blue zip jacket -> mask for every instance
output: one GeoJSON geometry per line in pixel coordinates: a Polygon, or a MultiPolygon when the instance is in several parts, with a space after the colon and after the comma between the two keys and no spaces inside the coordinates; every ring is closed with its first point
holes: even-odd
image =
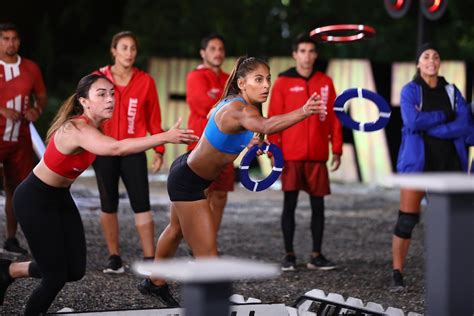
{"type": "Polygon", "coordinates": [[[469,107],[459,91],[454,85],[450,84],[446,85],[445,88],[456,116],[455,120],[450,122],[446,122],[446,114],[442,111],[422,112],[423,103],[422,96],[422,86],[412,80],[402,88],[400,104],[403,124],[402,131],[402,138],[398,157],[397,170],[400,173],[408,173],[423,172],[425,160],[424,149],[423,133],[436,138],[453,140],[463,170],[467,170],[467,153],[465,140],[469,125],[469,107]]]}
{"type": "Polygon", "coordinates": [[[468,146],[474,146],[474,103],[472,104],[471,105],[471,111],[470,122],[468,132],[466,136],[466,142],[468,146]]]}

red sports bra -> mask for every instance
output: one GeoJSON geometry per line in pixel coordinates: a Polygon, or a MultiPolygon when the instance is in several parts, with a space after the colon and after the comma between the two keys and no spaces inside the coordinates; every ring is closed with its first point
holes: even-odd
{"type": "MultiPolygon", "coordinates": [[[[79,153],[75,154],[70,154],[66,155],[60,152],[57,148],[54,141],[54,134],[53,134],[48,144],[43,157],[44,162],[49,169],[58,174],[69,179],[75,179],[85,170],[92,164],[96,157],[96,155],[85,150],[79,153]]],[[[89,120],[87,117],[81,116],[77,118],[82,118],[88,122],[89,120]]]]}

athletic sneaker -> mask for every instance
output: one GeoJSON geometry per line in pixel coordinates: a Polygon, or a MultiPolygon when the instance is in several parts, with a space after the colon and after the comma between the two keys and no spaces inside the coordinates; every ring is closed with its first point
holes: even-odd
{"type": "Polygon", "coordinates": [[[14,279],[10,276],[9,271],[9,267],[12,261],[4,259],[0,259],[0,305],[3,305],[5,294],[7,289],[11,283],[13,283],[14,279]]]}
{"type": "Polygon", "coordinates": [[[307,268],[310,269],[329,270],[335,269],[338,266],[332,262],[328,260],[321,254],[315,257],[311,255],[310,260],[307,264],[307,268]]]}
{"type": "Polygon", "coordinates": [[[396,269],[394,270],[393,271],[392,278],[392,282],[390,290],[392,292],[400,292],[404,290],[405,290],[405,284],[403,280],[403,275],[400,270],[396,269]]]}
{"type": "Polygon", "coordinates": [[[137,285],[137,289],[144,295],[149,295],[158,298],[165,306],[170,307],[179,307],[179,302],[173,298],[169,288],[168,283],[161,286],[157,286],[152,283],[150,279],[144,279],[137,285]]]}
{"type": "Polygon", "coordinates": [[[287,254],[283,257],[281,264],[281,270],[284,271],[294,271],[296,268],[296,259],[295,255],[287,254]]]}
{"type": "Polygon", "coordinates": [[[9,238],[5,240],[3,248],[7,251],[11,253],[13,253],[21,255],[27,255],[28,253],[28,251],[20,246],[18,241],[17,238],[13,237],[14,238],[9,238]]]}
{"type": "Polygon", "coordinates": [[[103,272],[103,273],[112,274],[120,274],[125,272],[122,261],[121,257],[118,255],[112,255],[108,258],[108,262],[103,272]]]}

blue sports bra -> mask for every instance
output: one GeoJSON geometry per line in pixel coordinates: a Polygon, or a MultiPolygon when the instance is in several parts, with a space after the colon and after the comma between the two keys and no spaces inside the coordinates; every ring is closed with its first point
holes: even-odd
{"type": "Polygon", "coordinates": [[[215,121],[215,115],[222,107],[230,102],[235,100],[239,100],[246,104],[247,104],[245,100],[240,97],[235,98],[231,98],[222,100],[216,107],[211,116],[208,122],[204,131],[205,136],[211,145],[221,152],[232,154],[237,154],[241,152],[248,144],[252,138],[254,133],[250,131],[245,131],[240,133],[234,134],[226,134],[220,131],[215,121]]]}

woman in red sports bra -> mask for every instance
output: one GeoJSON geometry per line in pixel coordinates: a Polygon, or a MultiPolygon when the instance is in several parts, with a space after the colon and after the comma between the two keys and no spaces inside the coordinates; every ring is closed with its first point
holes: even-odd
{"type": "Polygon", "coordinates": [[[91,74],[81,79],[74,94],[63,105],[58,112],[48,132],[48,145],[43,158],[25,180],[20,184],[15,192],[13,201],[15,214],[27,240],[34,260],[30,262],[12,262],[0,258],[0,303],[2,305],[6,289],[16,278],[27,277],[41,278],[41,282],[31,295],[26,305],[24,315],[36,315],[46,312],[53,301],[66,282],[79,280],[85,275],[86,261],[86,251],[84,231],[78,210],[69,192],[69,187],[74,181],[94,160],[96,155],[125,155],[143,151],[165,143],[182,143],[186,144],[199,140],[190,130],[179,128],[181,119],[169,131],[151,136],[118,141],[101,133],[99,126],[113,115],[114,103],[114,85],[105,77],[98,74],[91,74]]]}

